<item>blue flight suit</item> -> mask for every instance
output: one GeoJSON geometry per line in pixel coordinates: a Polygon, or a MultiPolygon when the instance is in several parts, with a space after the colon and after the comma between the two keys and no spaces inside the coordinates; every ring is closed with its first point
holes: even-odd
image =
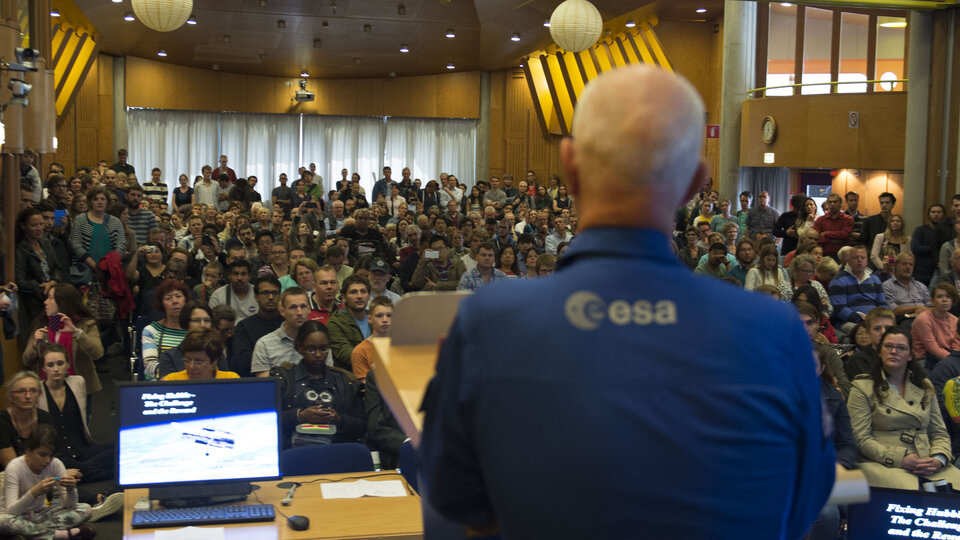
{"type": "Polygon", "coordinates": [[[504,538],[797,538],[804,534],[828,498],[835,474],[835,454],[822,402],[809,339],[793,306],[686,270],[670,250],[667,237],[656,231],[624,228],[585,229],[562,258],[556,274],[534,280],[503,280],[464,300],[444,344],[424,402],[426,413],[421,451],[425,497],[445,518],[475,526],[494,516],[504,538]]]}

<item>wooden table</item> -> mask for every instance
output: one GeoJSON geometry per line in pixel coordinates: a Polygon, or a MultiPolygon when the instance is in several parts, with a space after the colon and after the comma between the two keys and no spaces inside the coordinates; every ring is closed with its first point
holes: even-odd
{"type": "MultiPolygon", "coordinates": [[[[280,501],[287,494],[287,489],[276,487],[281,481],[255,482],[261,488],[255,492],[264,504],[273,504],[278,511],[275,522],[245,524],[207,525],[203,527],[224,527],[225,538],[233,540],[308,539],[326,539],[339,538],[362,539],[370,538],[413,539],[423,538],[420,498],[415,494],[404,497],[366,497],[354,499],[323,499],[320,487],[323,481],[378,474],[364,479],[368,481],[399,480],[408,486],[402,476],[393,471],[379,473],[357,473],[292,477],[283,478],[284,482],[294,481],[303,482],[318,479],[323,480],[298,487],[291,506],[281,506],[280,501]],[[287,521],[279,512],[289,515],[303,515],[310,518],[310,527],[304,531],[294,531],[287,525],[287,521]]],[[[125,490],[124,525],[124,539],[153,539],[155,529],[131,529],[130,524],[132,512],[139,497],[147,496],[147,489],[125,490]]],[[[252,493],[247,500],[247,504],[258,504],[252,493]]]]}

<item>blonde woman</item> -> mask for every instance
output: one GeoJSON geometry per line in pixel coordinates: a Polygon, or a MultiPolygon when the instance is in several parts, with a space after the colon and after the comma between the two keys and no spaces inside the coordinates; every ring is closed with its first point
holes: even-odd
{"type": "Polygon", "coordinates": [[[759,261],[755,267],[750,269],[746,276],[745,290],[754,290],[763,285],[772,285],[778,292],[778,297],[780,283],[789,280],[785,270],[779,264],[777,250],[775,244],[768,244],[761,247],[759,261]]]}
{"type": "Polygon", "coordinates": [[[872,247],[870,259],[873,266],[878,269],[884,268],[884,263],[882,256],[890,247],[893,251],[893,256],[903,253],[910,253],[910,237],[906,232],[904,222],[902,216],[895,214],[889,218],[886,230],[875,237],[872,247]]]}

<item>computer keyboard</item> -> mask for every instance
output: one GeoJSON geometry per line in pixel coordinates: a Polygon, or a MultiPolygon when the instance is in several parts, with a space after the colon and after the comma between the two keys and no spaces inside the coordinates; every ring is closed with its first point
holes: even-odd
{"type": "Polygon", "coordinates": [[[216,524],[274,521],[275,517],[273,505],[258,504],[252,505],[214,506],[171,509],[145,510],[135,510],[132,515],[131,525],[133,529],[216,524]]]}

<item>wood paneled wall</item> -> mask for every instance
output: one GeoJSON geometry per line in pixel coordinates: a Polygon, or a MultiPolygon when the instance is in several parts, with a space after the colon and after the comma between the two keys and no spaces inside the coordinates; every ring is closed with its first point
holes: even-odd
{"type": "MultiPolygon", "coordinates": [[[[900,171],[856,170],[845,169],[838,172],[832,182],[832,192],[844,197],[847,192],[854,191],[860,195],[859,211],[867,216],[880,212],[879,197],[881,193],[888,192],[893,194],[897,201],[893,210],[893,214],[901,214],[903,210],[903,199],[904,195],[903,182],[903,175],[900,171]]],[[[905,223],[906,230],[912,230],[922,223],[905,223]]]]}
{"type": "Polygon", "coordinates": [[[107,55],[101,54],[88,73],[74,101],[58,119],[57,124],[58,150],[45,163],[55,160],[63,164],[68,173],[81,166],[94,166],[101,158],[113,163],[113,58],[107,55]]]}
{"type": "Polygon", "coordinates": [[[131,107],[208,111],[228,111],[258,113],[313,114],[367,116],[395,116],[437,118],[479,118],[480,72],[469,72],[409,77],[374,79],[308,79],[307,90],[316,93],[316,101],[307,103],[297,103],[292,99],[298,88],[297,79],[244,75],[186,67],[134,57],[126,57],[126,106],[131,107]]]}
{"type": "Polygon", "coordinates": [[[740,161],[742,166],[771,166],[763,163],[763,153],[775,152],[775,166],[803,168],[845,168],[879,170],[903,170],[904,160],[906,113],[906,93],[879,93],[875,94],[847,94],[760,98],[744,102],[742,112],[740,161]],[[761,141],[761,123],[766,116],[773,116],[777,125],[776,141],[768,145],[761,141]],[[848,116],[851,111],[859,112],[859,128],[848,128],[848,116]]]}

